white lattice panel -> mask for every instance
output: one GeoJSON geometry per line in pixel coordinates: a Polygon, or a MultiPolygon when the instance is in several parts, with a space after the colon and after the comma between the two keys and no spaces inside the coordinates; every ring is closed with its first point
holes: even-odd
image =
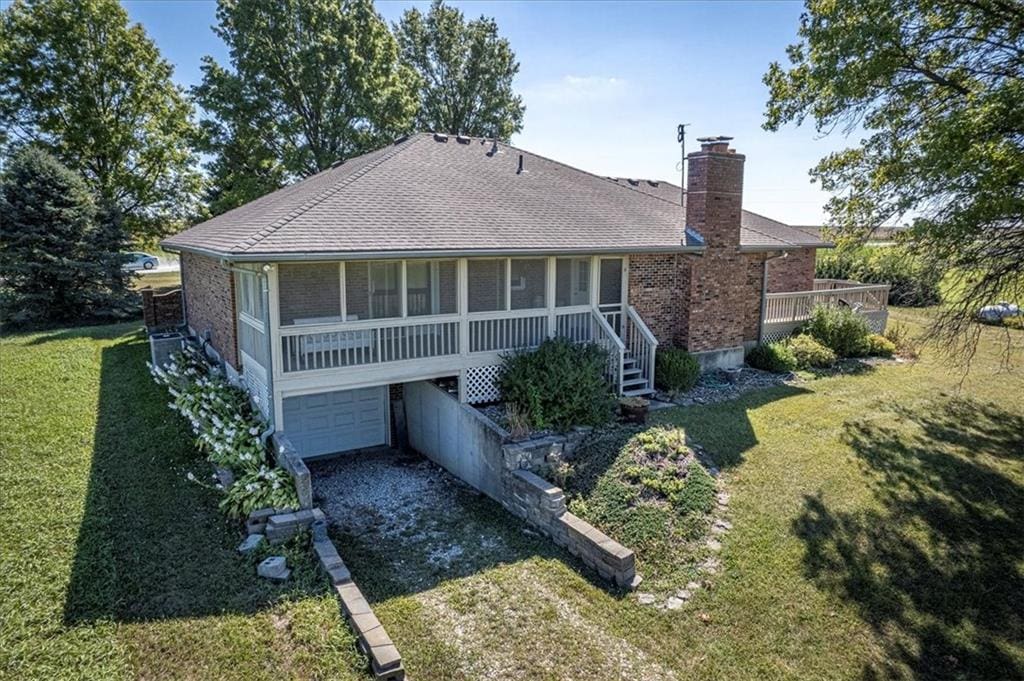
{"type": "Polygon", "coordinates": [[[473,367],[466,369],[465,380],[465,393],[467,402],[473,404],[497,401],[501,396],[495,384],[495,380],[499,372],[500,365],[491,365],[487,366],[473,367]]]}

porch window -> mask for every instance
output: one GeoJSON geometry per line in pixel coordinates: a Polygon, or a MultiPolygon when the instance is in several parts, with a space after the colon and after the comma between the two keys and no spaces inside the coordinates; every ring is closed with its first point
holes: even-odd
{"type": "Polygon", "coordinates": [[[563,307],[590,304],[590,258],[581,257],[577,258],[556,258],[556,306],[563,307]]]}
{"type": "Polygon", "coordinates": [[[401,261],[346,262],[345,269],[345,285],[346,321],[401,317],[401,261]]]}
{"type": "Polygon", "coordinates": [[[600,266],[599,305],[614,305],[621,304],[623,300],[622,281],[623,262],[621,258],[601,258],[600,266]]]}
{"type": "Polygon", "coordinates": [[[468,261],[468,312],[477,312],[506,310],[507,293],[506,289],[508,285],[506,273],[507,259],[477,259],[468,261]]]}
{"type": "Polygon", "coordinates": [[[240,272],[235,272],[236,293],[239,312],[260,321],[264,320],[265,309],[263,293],[259,276],[257,272],[240,272]]]}
{"type": "Polygon", "coordinates": [[[510,294],[511,310],[543,308],[547,306],[545,298],[547,272],[547,258],[535,258],[531,259],[511,259],[510,294]]]}
{"type": "Polygon", "coordinates": [[[340,273],[338,263],[317,263],[315,264],[279,264],[278,269],[280,321],[282,325],[341,322],[340,273]]]}
{"type": "Polygon", "coordinates": [[[406,261],[406,280],[407,316],[450,314],[457,312],[458,282],[456,260],[438,261],[421,261],[406,261]]]}

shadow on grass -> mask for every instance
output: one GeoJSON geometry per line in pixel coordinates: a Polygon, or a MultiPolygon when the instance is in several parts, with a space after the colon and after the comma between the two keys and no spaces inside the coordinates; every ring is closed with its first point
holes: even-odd
{"type": "Polygon", "coordinates": [[[141,326],[141,319],[134,321],[124,321],[120,323],[113,323],[109,320],[96,320],[90,325],[77,325],[73,327],[68,327],[64,324],[38,327],[31,329],[18,330],[17,334],[28,333],[39,333],[37,337],[28,342],[27,345],[40,345],[55,341],[70,340],[80,338],[96,340],[106,340],[116,338],[137,329],[139,339],[144,339],[144,332],[141,326]]]}
{"type": "MultiPolygon", "coordinates": [[[[135,621],[253,612],[267,607],[282,597],[325,591],[324,580],[311,568],[300,567],[287,585],[279,586],[257,579],[252,562],[238,557],[234,550],[241,537],[238,527],[217,510],[218,493],[186,480],[187,471],[209,471],[193,444],[183,421],[167,408],[168,394],[153,383],[144,365],[149,350],[140,334],[102,349],[99,398],[90,475],[69,586],[65,596],[64,620],[67,625],[98,620],[135,621]]],[[[122,335],[126,329],[114,326],[99,332],[102,337],[122,335]]]]}
{"type": "Polygon", "coordinates": [[[802,514],[795,522],[794,531],[806,544],[805,568],[808,575],[822,588],[853,604],[886,648],[887,661],[865,665],[863,677],[872,679],[910,676],[920,679],[957,678],[1020,678],[1024,673],[1024,577],[1020,569],[1024,556],[1024,486],[1006,473],[1024,454],[1024,419],[997,406],[966,400],[930,401],[912,409],[899,405],[871,419],[846,424],[845,439],[872,477],[877,509],[849,511],[830,508],[821,493],[806,496],[802,514]]]}
{"type": "Polygon", "coordinates": [[[732,401],[655,412],[650,422],[674,424],[684,428],[689,439],[700,445],[721,469],[734,467],[743,463],[745,452],[759,444],[747,414],[769,403],[812,392],[807,389],[791,385],[781,385],[775,387],[749,392],[732,401]]]}

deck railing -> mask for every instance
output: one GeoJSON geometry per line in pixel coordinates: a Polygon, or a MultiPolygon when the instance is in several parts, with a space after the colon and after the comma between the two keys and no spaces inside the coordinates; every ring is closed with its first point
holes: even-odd
{"type": "Polygon", "coordinates": [[[764,323],[796,322],[809,319],[812,311],[817,306],[834,306],[845,305],[861,312],[875,312],[887,310],[889,285],[857,285],[810,291],[771,293],[766,295],[764,323]]]}

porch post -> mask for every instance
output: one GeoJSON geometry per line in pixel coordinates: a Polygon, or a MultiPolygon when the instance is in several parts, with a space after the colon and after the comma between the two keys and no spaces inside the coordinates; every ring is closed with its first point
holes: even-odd
{"type": "Polygon", "coordinates": [[[266,332],[271,340],[272,405],[274,426],[279,430],[284,430],[283,415],[283,399],[279,387],[279,380],[283,374],[282,357],[282,343],[280,333],[279,272],[276,264],[272,264],[267,274],[268,296],[268,313],[269,327],[266,332]]]}
{"type": "Polygon", "coordinates": [[[460,258],[457,262],[458,273],[457,277],[459,324],[459,354],[463,359],[463,367],[459,370],[458,381],[458,393],[460,402],[466,402],[466,373],[465,366],[470,348],[470,334],[468,314],[468,259],[460,258]]]}
{"type": "Polygon", "coordinates": [[[547,269],[546,280],[547,285],[545,293],[546,299],[546,305],[548,312],[548,322],[547,337],[551,338],[555,337],[557,329],[556,302],[556,293],[557,259],[553,256],[548,256],[546,265],[547,269]]]}

